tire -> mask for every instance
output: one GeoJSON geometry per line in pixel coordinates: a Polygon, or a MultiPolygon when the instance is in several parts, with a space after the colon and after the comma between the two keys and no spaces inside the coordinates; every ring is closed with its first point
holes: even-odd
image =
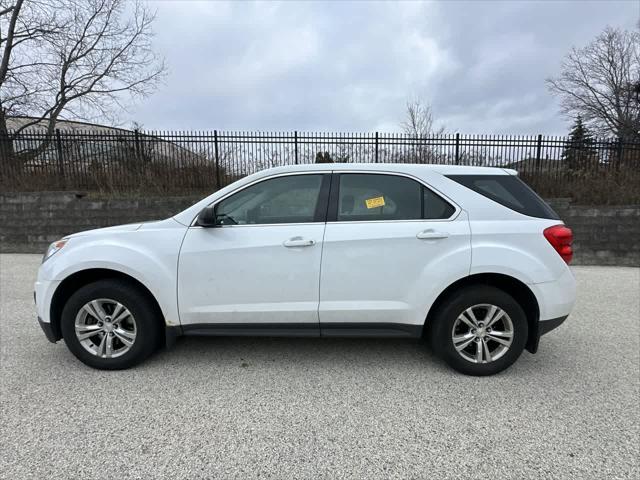
{"type": "Polygon", "coordinates": [[[528,335],[528,323],[522,307],[507,293],[497,288],[489,286],[472,286],[463,289],[447,299],[438,309],[435,315],[431,338],[433,349],[447,364],[457,371],[467,375],[478,376],[492,375],[504,370],[513,364],[520,356],[526,344],[528,335]],[[491,323],[492,318],[498,319],[491,323]],[[493,317],[486,318],[493,313],[493,317]]]}
{"type": "Polygon", "coordinates": [[[155,349],[160,338],[160,325],[157,321],[158,315],[157,308],[146,292],[141,291],[134,283],[116,279],[105,279],[83,286],[70,296],[63,309],[61,319],[61,329],[64,340],[68,348],[80,361],[93,368],[107,370],[116,370],[130,368],[147,358],[155,349]]]}

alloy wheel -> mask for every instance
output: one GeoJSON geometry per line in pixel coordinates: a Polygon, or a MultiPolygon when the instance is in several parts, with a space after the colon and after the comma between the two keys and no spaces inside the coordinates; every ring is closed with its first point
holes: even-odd
{"type": "Polygon", "coordinates": [[[130,311],[118,301],[104,298],[99,298],[86,303],[78,312],[75,319],[75,331],[76,337],[85,350],[96,356],[103,358],[114,358],[119,357],[127,353],[135,343],[137,331],[136,322],[130,311]]]}
{"type": "Polygon", "coordinates": [[[513,322],[507,313],[498,306],[490,304],[478,304],[468,308],[459,315],[455,321],[452,329],[451,338],[456,351],[466,360],[473,363],[489,363],[497,360],[506,354],[513,342],[514,332],[513,322]]]}

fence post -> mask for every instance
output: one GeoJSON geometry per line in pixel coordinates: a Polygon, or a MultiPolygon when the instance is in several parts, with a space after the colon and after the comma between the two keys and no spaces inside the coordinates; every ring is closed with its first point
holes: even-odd
{"type": "Polygon", "coordinates": [[[63,161],[63,154],[61,137],[60,130],[56,128],[55,132],[56,138],[56,145],[58,165],[58,170],[62,186],[65,186],[65,181],[63,161]]]}
{"type": "Polygon", "coordinates": [[[460,138],[460,134],[458,133],[456,133],[455,152],[455,161],[456,165],[459,165],[460,155],[459,157],[460,138]]]}
{"type": "Polygon", "coordinates": [[[617,151],[617,155],[616,170],[619,170],[623,161],[623,139],[621,135],[620,137],[618,137],[617,151]]]}
{"type": "Polygon", "coordinates": [[[540,133],[537,138],[536,157],[536,174],[540,175],[541,171],[541,164],[542,142],[542,136],[540,133]]]}
{"type": "Polygon", "coordinates": [[[375,163],[378,163],[379,159],[379,134],[376,130],[375,135],[375,163]]]}
{"type": "Polygon", "coordinates": [[[216,184],[217,190],[221,188],[220,176],[219,159],[218,134],[217,130],[214,130],[214,141],[215,163],[215,168],[216,184]]]}
{"type": "Polygon", "coordinates": [[[135,142],[134,146],[135,148],[136,160],[140,161],[141,157],[140,153],[139,136],[139,131],[140,130],[136,129],[134,130],[135,142]]]}
{"type": "Polygon", "coordinates": [[[297,166],[298,162],[298,133],[296,130],[294,133],[294,147],[295,163],[297,166]]]}

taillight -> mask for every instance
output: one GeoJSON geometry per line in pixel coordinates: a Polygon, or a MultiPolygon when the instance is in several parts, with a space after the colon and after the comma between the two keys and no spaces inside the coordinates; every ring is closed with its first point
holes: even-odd
{"type": "Polygon", "coordinates": [[[568,265],[571,262],[573,254],[572,246],[573,238],[573,234],[571,229],[563,225],[555,225],[544,230],[543,233],[545,237],[557,252],[568,265]]]}

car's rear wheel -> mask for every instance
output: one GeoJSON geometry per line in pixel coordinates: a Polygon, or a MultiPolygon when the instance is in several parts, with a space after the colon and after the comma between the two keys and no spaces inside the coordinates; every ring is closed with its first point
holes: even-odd
{"type": "Polygon", "coordinates": [[[435,315],[435,324],[432,331],[432,342],[434,349],[451,367],[464,374],[481,376],[495,374],[507,368],[515,362],[521,354],[527,341],[528,327],[526,316],[521,306],[506,292],[490,286],[472,286],[464,289],[444,302],[435,315]]]}
{"type": "Polygon", "coordinates": [[[62,335],[70,351],[85,364],[97,369],[121,369],[128,368],[140,362],[150,355],[157,345],[159,330],[156,320],[156,309],[146,293],[139,290],[136,285],[121,280],[109,279],[89,284],[79,289],[69,299],[62,310],[61,325],[62,335]]]}

